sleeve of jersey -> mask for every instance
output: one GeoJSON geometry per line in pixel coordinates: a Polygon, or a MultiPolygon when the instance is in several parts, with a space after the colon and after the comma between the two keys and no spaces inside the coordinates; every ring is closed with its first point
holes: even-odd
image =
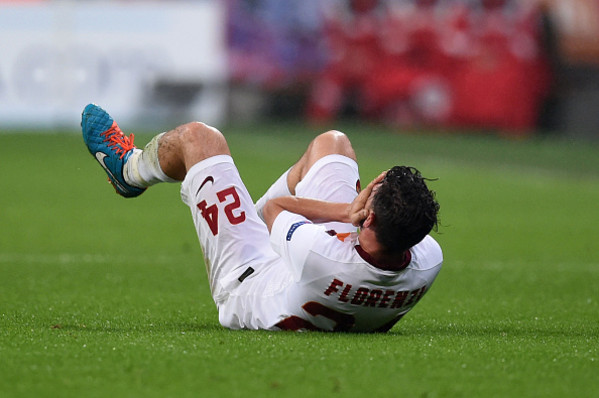
{"type": "Polygon", "coordinates": [[[273,224],[270,236],[271,247],[283,258],[285,262],[291,269],[294,278],[297,282],[301,277],[306,259],[318,237],[325,232],[325,227],[313,224],[303,216],[286,211],[283,211],[278,215],[273,224]]]}

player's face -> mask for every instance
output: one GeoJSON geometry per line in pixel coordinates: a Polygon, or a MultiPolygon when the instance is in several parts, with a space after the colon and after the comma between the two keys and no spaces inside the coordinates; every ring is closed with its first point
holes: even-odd
{"type": "Polygon", "coordinates": [[[368,199],[367,200],[364,208],[369,210],[372,209],[372,204],[374,197],[376,193],[380,187],[381,182],[380,182],[374,186],[372,190],[368,199]]]}

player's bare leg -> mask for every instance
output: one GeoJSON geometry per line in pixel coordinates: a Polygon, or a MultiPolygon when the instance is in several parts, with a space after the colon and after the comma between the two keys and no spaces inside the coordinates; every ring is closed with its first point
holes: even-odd
{"type": "Polygon", "coordinates": [[[295,194],[295,187],[305,176],[309,169],[320,159],[328,155],[337,154],[345,156],[357,161],[355,152],[348,137],[342,132],[332,130],[321,134],[311,141],[306,151],[295,165],[289,171],[287,178],[287,184],[291,194],[295,194]]]}
{"type": "Polygon", "coordinates": [[[224,154],[231,155],[226,140],[220,131],[203,123],[197,122],[191,122],[180,126],[168,132],[157,135],[145,146],[143,151],[136,151],[126,166],[126,176],[132,185],[147,186],[162,182],[182,181],[190,168],[197,163],[212,156],[224,154]]]}
{"type": "Polygon", "coordinates": [[[329,155],[342,155],[356,161],[356,157],[355,152],[348,137],[342,132],[331,130],[319,135],[311,141],[306,150],[301,157],[293,166],[277,179],[267,191],[256,203],[256,209],[260,217],[263,219],[262,209],[267,202],[271,199],[282,196],[295,195],[295,189],[298,183],[302,180],[313,165],[320,159],[329,155]]]}

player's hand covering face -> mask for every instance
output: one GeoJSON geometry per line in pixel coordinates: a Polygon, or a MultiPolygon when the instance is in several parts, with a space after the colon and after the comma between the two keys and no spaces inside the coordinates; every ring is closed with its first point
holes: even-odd
{"type": "Polygon", "coordinates": [[[371,205],[373,196],[376,191],[376,187],[380,184],[388,171],[384,171],[367,185],[367,187],[363,189],[349,206],[348,208],[348,212],[352,225],[360,227],[364,220],[369,216],[372,211],[372,207],[371,205]]]}

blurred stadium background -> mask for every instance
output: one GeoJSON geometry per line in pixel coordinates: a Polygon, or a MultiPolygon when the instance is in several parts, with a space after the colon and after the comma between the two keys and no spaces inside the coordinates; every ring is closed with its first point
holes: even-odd
{"type": "Polygon", "coordinates": [[[0,131],[19,129],[77,129],[81,110],[88,101],[102,104],[124,124],[155,129],[194,119],[216,124],[247,122],[270,118],[291,118],[325,125],[347,117],[376,121],[401,128],[490,131],[516,136],[555,133],[583,139],[599,138],[599,0],[198,0],[194,1],[104,0],[0,0],[0,131]]]}

